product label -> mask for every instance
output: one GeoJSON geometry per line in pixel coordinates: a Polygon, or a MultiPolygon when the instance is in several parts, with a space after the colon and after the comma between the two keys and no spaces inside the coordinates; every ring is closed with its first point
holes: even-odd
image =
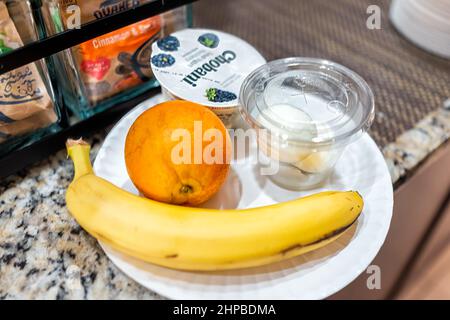
{"type": "MultiPolygon", "coordinates": [[[[0,75],[0,131],[5,133],[8,127],[9,134],[18,134],[20,131],[10,130],[13,122],[26,119],[40,112],[50,110],[53,112],[53,105],[43,80],[37,68],[35,63],[31,63],[0,75]]],[[[0,1],[0,54],[8,53],[23,46],[22,40],[13,21],[10,17],[6,5],[0,1]]]]}
{"type": "Polygon", "coordinates": [[[254,70],[265,63],[265,59],[248,43],[234,36],[216,30],[196,29],[184,29],[159,40],[152,45],[151,65],[155,76],[162,86],[175,97],[195,102],[210,107],[235,107],[238,103],[238,97],[241,85],[246,76],[254,70]]]}
{"type": "Polygon", "coordinates": [[[83,81],[90,101],[94,104],[99,101],[118,93],[136,86],[148,80],[153,76],[149,62],[151,48],[151,44],[159,37],[161,29],[161,17],[155,16],[88,41],[78,46],[75,50],[75,57],[79,65],[83,81]]]}

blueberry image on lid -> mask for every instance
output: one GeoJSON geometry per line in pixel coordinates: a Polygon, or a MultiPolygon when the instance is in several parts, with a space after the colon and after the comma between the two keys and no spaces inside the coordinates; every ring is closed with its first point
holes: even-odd
{"type": "Polygon", "coordinates": [[[151,60],[152,64],[156,66],[157,67],[162,68],[171,66],[175,63],[175,59],[172,55],[168,54],[158,54],[154,56],[153,56],[151,60]]]}
{"type": "Polygon", "coordinates": [[[209,101],[214,102],[228,102],[237,99],[237,97],[234,93],[222,90],[215,88],[210,88],[206,90],[206,96],[209,101]]]}
{"type": "Polygon", "coordinates": [[[209,48],[215,48],[217,47],[219,43],[219,39],[217,35],[211,33],[207,33],[202,35],[198,38],[199,43],[209,48]]]}
{"type": "Polygon", "coordinates": [[[175,37],[170,35],[168,36],[158,40],[157,43],[158,48],[164,51],[177,51],[180,45],[180,43],[178,39],[175,37]]]}

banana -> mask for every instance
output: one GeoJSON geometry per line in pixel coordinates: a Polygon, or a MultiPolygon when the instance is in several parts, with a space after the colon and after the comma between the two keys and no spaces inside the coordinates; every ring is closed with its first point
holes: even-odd
{"type": "Polygon", "coordinates": [[[94,174],[89,158],[90,146],[81,140],[69,140],[67,144],[68,153],[74,163],[75,176],[67,191],[66,198],[68,209],[80,225],[91,235],[121,252],[148,262],[170,268],[177,269],[202,271],[232,269],[257,266],[283,260],[321,247],[333,241],[343,234],[358,218],[363,208],[363,198],[356,192],[324,192],[292,201],[263,207],[241,210],[220,210],[186,207],[164,204],[128,193],[94,174]]]}

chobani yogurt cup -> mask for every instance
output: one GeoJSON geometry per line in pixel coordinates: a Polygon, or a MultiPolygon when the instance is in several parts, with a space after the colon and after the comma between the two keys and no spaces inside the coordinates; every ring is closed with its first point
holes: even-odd
{"type": "Polygon", "coordinates": [[[165,98],[188,100],[208,107],[218,115],[227,127],[232,127],[234,116],[238,114],[238,107],[240,87],[246,77],[254,70],[267,62],[256,49],[240,38],[220,31],[204,29],[184,29],[157,41],[152,46],[151,66],[156,79],[160,82],[165,98]]]}

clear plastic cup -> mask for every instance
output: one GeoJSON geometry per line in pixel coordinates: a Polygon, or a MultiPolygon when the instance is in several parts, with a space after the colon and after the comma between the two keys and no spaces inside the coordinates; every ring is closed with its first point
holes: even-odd
{"type": "Polygon", "coordinates": [[[286,58],[268,63],[253,71],[243,82],[240,94],[240,112],[247,123],[257,131],[260,165],[279,168],[270,178],[277,184],[286,188],[300,190],[314,188],[321,184],[330,176],[336,163],[347,145],[359,137],[368,130],[374,118],[374,96],[369,86],[359,75],[347,68],[331,61],[309,58],[286,58]]]}

